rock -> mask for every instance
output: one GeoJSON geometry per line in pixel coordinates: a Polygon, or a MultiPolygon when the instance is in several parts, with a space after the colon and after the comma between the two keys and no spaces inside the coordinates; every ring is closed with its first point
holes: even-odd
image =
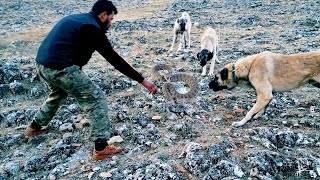
{"type": "MultiPolygon", "coordinates": [[[[91,121],[88,119],[81,119],[79,123],[74,123],[75,127],[75,128],[80,129],[85,128],[83,127],[89,126],[91,121]]],[[[76,121],[79,120],[78,117],[76,121]]]]}
{"type": "Polygon", "coordinates": [[[214,168],[220,171],[221,174],[225,177],[232,176],[236,176],[240,178],[243,177],[244,173],[239,167],[239,166],[236,165],[230,162],[225,160],[221,160],[214,168]]]}
{"type": "Polygon", "coordinates": [[[45,90],[35,87],[31,89],[31,96],[38,98],[45,94],[47,92],[45,90]]]}
{"type": "Polygon", "coordinates": [[[7,116],[5,122],[9,127],[13,125],[16,125],[24,122],[26,119],[25,115],[23,110],[12,110],[7,116]]]}
{"type": "Polygon", "coordinates": [[[200,22],[194,22],[194,26],[199,29],[201,27],[200,22]]]}
{"type": "MultiPolygon", "coordinates": [[[[201,69],[196,55],[200,49],[201,34],[207,26],[217,29],[219,37],[218,56],[222,63],[215,63],[215,73],[226,64],[236,62],[243,57],[264,51],[269,51],[289,54],[318,50],[320,46],[319,35],[319,1],[312,0],[290,1],[222,1],[198,0],[157,1],[153,8],[148,0],[114,1],[121,12],[121,16],[107,32],[111,44],[120,55],[126,56],[126,61],[145,77],[150,77],[150,71],[155,64],[167,63],[173,67],[173,73],[191,73],[197,81],[199,86],[197,97],[185,100],[164,98],[161,89],[164,81],[154,81],[160,92],[150,97],[147,90],[139,82],[125,76],[96,52],[82,69],[102,91],[96,91],[93,96],[103,95],[107,100],[108,112],[112,126],[112,135],[118,135],[125,140],[120,145],[129,148],[129,154],[97,162],[91,160],[93,144],[90,135],[90,128],[85,128],[89,123],[74,97],[69,96],[48,125],[51,130],[49,134],[27,138],[23,134],[36,112],[28,109],[39,109],[50,87],[38,78],[35,59],[37,47],[41,45],[41,39],[59,19],[69,14],[88,11],[93,1],[43,1],[39,3],[32,1],[11,0],[1,2],[0,12],[1,16],[0,25],[1,42],[0,49],[0,130],[0,179],[159,179],[184,179],[221,180],[256,179],[267,180],[293,178],[318,179],[320,174],[318,150],[320,146],[319,123],[319,90],[309,85],[291,92],[275,93],[264,115],[240,128],[229,127],[232,120],[226,119],[223,114],[231,114],[230,118],[238,121],[243,118],[257,100],[254,89],[240,88],[213,92],[208,85],[216,76],[200,77],[201,69]],[[186,52],[168,52],[173,38],[172,29],[177,16],[184,11],[190,12],[193,25],[191,48],[186,52]],[[197,142],[184,150],[180,146],[184,142],[197,142]],[[113,177],[103,178],[98,175],[102,172],[111,173],[113,177]],[[64,125],[67,132],[54,132],[64,125]],[[131,13],[134,9],[139,9],[139,13],[131,13]],[[176,168],[174,164],[179,164],[183,168],[176,168]],[[97,171],[91,171],[95,166],[99,167],[97,171]],[[152,119],[156,115],[162,117],[152,119]],[[184,154],[178,159],[179,153],[184,154]],[[299,171],[302,175],[294,174],[299,171]],[[112,172],[111,168],[118,169],[112,172]]],[[[186,92],[187,88],[182,83],[177,83],[180,92],[186,92]]]]}
{"type": "Polygon", "coordinates": [[[151,118],[154,120],[160,121],[162,117],[163,116],[156,115],[151,118]]]}
{"type": "Polygon", "coordinates": [[[112,174],[109,172],[102,172],[98,175],[103,178],[108,178],[112,177],[112,174]]]}
{"type": "Polygon", "coordinates": [[[80,111],[81,109],[79,105],[77,104],[72,104],[67,107],[67,108],[70,112],[75,113],[80,111]]]}
{"type": "Polygon", "coordinates": [[[94,174],[96,172],[90,172],[88,175],[88,179],[90,180],[94,174]]]}
{"type": "Polygon", "coordinates": [[[122,137],[120,136],[114,136],[112,137],[107,141],[109,145],[110,144],[119,143],[124,141],[122,137]]]}
{"type": "Polygon", "coordinates": [[[122,137],[126,137],[131,135],[132,133],[132,131],[127,125],[123,124],[125,125],[119,127],[117,130],[118,132],[122,137]]]}
{"type": "Polygon", "coordinates": [[[29,172],[36,172],[42,169],[45,164],[44,161],[45,163],[45,158],[41,156],[33,156],[29,158],[25,161],[23,167],[24,165],[24,171],[29,172]]]}
{"type": "Polygon", "coordinates": [[[7,162],[4,167],[4,169],[9,175],[13,176],[17,175],[20,171],[21,168],[19,163],[17,162],[7,162]]]}
{"type": "Polygon", "coordinates": [[[71,123],[66,123],[62,124],[59,128],[59,131],[65,132],[69,132],[73,131],[74,127],[73,129],[73,124],[71,123]]]}
{"type": "Polygon", "coordinates": [[[152,122],[150,120],[150,118],[145,114],[147,113],[142,112],[138,112],[138,114],[133,118],[134,122],[136,122],[143,127],[146,127],[148,123],[152,122]]]}
{"type": "Polygon", "coordinates": [[[309,170],[309,174],[311,178],[316,179],[318,175],[317,174],[315,171],[311,170],[310,172],[309,170]]]}
{"type": "Polygon", "coordinates": [[[0,180],[4,180],[8,178],[8,175],[4,169],[3,166],[0,166],[0,180]]]}
{"type": "Polygon", "coordinates": [[[1,99],[7,94],[8,94],[10,90],[9,85],[3,84],[0,83],[0,99],[1,99]]]}
{"type": "Polygon", "coordinates": [[[229,156],[229,152],[228,154],[227,149],[225,146],[214,144],[208,146],[208,155],[214,163],[216,163],[220,160],[225,158],[225,157],[229,156]]]}
{"type": "Polygon", "coordinates": [[[257,176],[259,171],[258,170],[256,167],[254,169],[253,167],[250,171],[250,177],[256,177],[257,176]]]}
{"type": "Polygon", "coordinates": [[[193,144],[185,151],[187,151],[185,161],[184,159],[185,166],[191,173],[197,176],[198,176],[207,171],[211,164],[209,159],[208,158],[205,154],[201,146],[197,144],[193,144]]]}
{"type": "Polygon", "coordinates": [[[177,124],[168,128],[171,132],[173,132],[178,135],[179,135],[184,138],[191,137],[193,136],[192,128],[193,127],[188,124],[189,123],[184,122],[184,123],[177,124]]]}
{"type": "Polygon", "coordinates": [[[1,112],[0,114],[0,125],[4,120],[5,118],[3,114],[1,112]]]}
{"type": "Polygon", "coordinates": [[[175,114],[173,113],[172,112],[168,118],[170,120],[176,121],[178,118],[179,117],[175,114]]]}
{"type": "Polygon", "coordinates": [[[17,63],[5,63],[3,66],[2,70],[4,75],[4,79],[5,83],[10,83],[14,81],[15,80],[21,80],[21,76],[19,64],[17,63]]]}
{"type": "Polygon", "coordinates": [[[13,95],[14,94],[22,94],[24,92],[25,88],[23,84],[16,81],[13,82],[9,84],[9,88],[13,95]]]}
{"type": "Polygon", "coordinates": [[[296,142],[298,139],[298,137],[296,133],[292,131],[288,131],[284,132],[279,132],[275,137],[275,141],[272,141],[274,145],[275,144],[278,148],[281,148],[285,146],[288,147],[293,147],[296,143],[296,142]]]}
{"type": "Polygon", "coordinates": [[[319,175],[317,176],[320,176],[320,159],[319,158],[315,160],[314,163],[314,168],[315,172],[319,175]]]}
{"type": "Polygon", "coordinates": [[[182,173],[186,173],[187,171],[184,167],[179,164],[176,164],[175,167],[178,172],[182,173]]]}
{"type": "Polygon", "coordinates": [[[27,108],[29,109],[25,109],[25,115],[28,121],[31,122],[33,119],[38,110],[39,109],[33,109],[29,108],[31,109],[27,108]]]}
{"type": "Polygon", "coordinates": [[[54,176],[56,175],[50,174],[48,178],[50,180],[55,180],[58,179],[54,176]]]}
{"type": "Polygon", "coordinates": [[[157,145],[150,141],[148,141],[144,144],[152,148],[156,148],[157,146],[157,145]]]}
{"type": "Polygon", "coordinates": [[[245,112],[245,109],[239,108],[237,108],[237,110],[236,108],[234,112],[237,113],[241,113],[245,112]]]}
{"type": "Polygon", "coordinates": [[[97,166],[92,169],[94,172],[100,171],[98,170],[101,170],[101,167],[97,166]]]}
{"type": "Polygon", "coordinates": [[[16,146],[20,144],[22,144],[22,142],[23,142],[25,138],[24,134],[16,134],[12,136],[10,136],[7,140],[7,144],[8,146],[12,146],[16,145],[16,146]]]}
{"type": "Polygon", "coordinates": [[[117,112],[116,121],[119,122],[124,122],[130,120],[131,117],[130,117],[129,113],[125,110],[121,110],[117,112]]]}

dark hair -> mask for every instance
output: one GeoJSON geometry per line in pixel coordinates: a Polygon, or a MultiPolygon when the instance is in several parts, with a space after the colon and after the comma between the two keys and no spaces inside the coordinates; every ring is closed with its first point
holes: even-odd
{"type": "Polygon", "coordinates": [[[99,0],[93,5],[92,10],[94,12],[98,15],[105,11],[107,12],[107,15],[109,15],[113,13],[116,14],[118,13],[116,8],[112,2],[108,0],[99,0]]]}

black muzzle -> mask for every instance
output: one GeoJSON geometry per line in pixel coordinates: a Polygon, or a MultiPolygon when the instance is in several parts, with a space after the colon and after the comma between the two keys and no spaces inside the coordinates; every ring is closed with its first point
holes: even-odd
{"type": "Polygon", "coordinates": [[[202,67],[206,65],[207,64],[207,60],[205,59],[201,59],[200,63],[200,67],[201,65],[202,67]]]}
{"type": "Polygon", "coordinates": [[[228,87],[226,86],[219,86],[218,79],[218,78],[219,77],[215,76],[214,80],[209,83],[209,88],[213,90],[214,91],[219,91],[224,89],[228,89],[228,87]]]}

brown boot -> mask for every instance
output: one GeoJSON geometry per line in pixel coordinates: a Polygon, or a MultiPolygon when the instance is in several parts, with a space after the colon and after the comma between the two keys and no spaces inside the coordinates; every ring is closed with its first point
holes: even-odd
{"type": "Polygon", "coordinates": [[[48,128],[46,126],[42,126],[33,122],[32,122],[30,126],[26,128],[28,129],[25,130],[25,136],[30,137],[40,135],[48,132],[48,128]]]}
{"type": "Polygon", "coordinates": [[[113,156],[124,154],[128,152],[127,150],[121,148],[117,148],[117,147],[112,145],[108,145],[104,150],[100,151],[98,151],[94,149],[93,154],[93,160],[102,160],[110,158],[113,156]]]}

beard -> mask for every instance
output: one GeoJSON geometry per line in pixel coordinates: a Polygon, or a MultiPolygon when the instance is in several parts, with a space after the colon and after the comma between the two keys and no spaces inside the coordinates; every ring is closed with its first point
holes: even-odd
{"type": "Polygon", "coordinates": [[[107,22],[102,22],[102,26],[101,26],[105,32],[107,32],[111,25],[106,21],[107,22]]]}
{"type": "Polygon", "coordinates": [[[112,25],[107,22],[109,21],[104,22],[102,23],[103,25],[104,30],[107,31],[111,26],[112,25]]]}

